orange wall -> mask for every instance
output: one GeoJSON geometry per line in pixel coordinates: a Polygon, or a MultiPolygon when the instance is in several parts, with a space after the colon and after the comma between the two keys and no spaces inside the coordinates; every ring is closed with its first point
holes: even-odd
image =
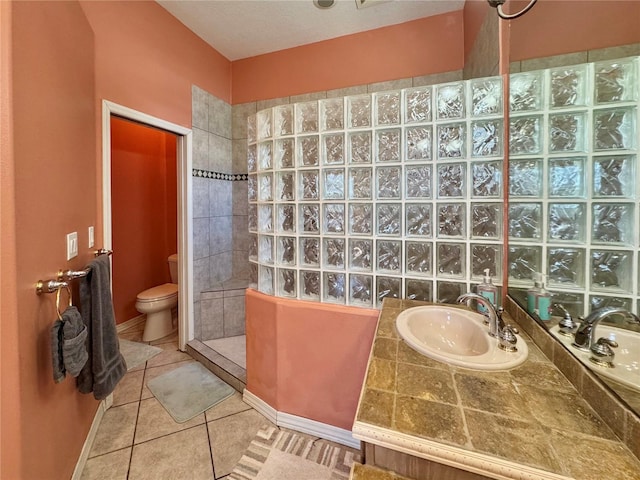
{"type": "Polygon", "coordinates": [[[233,104],[346,87],[462,69],[464,56],[463,47],[463,17],[462,10],[337,38],[232,62],[233,104]]]}
{"type": "Polygon", "coordinates": [[[471,52],[479,32],[485,19],[487,14],[495,14],[494,9],[492,9],[486,1],[469,0],[465,2],[463,13],[464,37],[464,54],[465,62],[471,52]]]}
{"type": "Polygon", "coordinates": [[[177,252],[177,202],[176,135],[117,118],[111,117],[111,153],[112,236],[114,252],[118,252],[113,257],[113,298],[116,323],[121,323],[140,315],[135,307],[136,296],[144,290],[170,281],[167,257],[177,252]]]}

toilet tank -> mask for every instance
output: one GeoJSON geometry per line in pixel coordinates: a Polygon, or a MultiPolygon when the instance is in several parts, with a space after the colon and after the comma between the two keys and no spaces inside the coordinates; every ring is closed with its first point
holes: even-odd
{"type": "Polygon", "coordinates": [[[169,269],[170,271],[171,283],[178,284],[178,256],[177,254],[173,254],[168,257],[169,269]]]}

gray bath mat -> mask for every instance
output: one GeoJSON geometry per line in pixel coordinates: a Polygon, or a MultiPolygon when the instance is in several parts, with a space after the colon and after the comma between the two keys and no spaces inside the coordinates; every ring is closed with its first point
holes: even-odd
{"type": "Polygon", "coordinates": [[[130,341],[125,339],[119,339],[120,351],[126,362],[128,370],[140,365],[163,351],[161,348],[160,348],[143,343],[130,341]]]}
{"type": "Polygon", "coordinates": [[[146,383],[149,389],[176,422],[183,423],[187,421],[232,395],[235,390],[221,380],[199,363],[193,362],[159,376],[146,383]]]}

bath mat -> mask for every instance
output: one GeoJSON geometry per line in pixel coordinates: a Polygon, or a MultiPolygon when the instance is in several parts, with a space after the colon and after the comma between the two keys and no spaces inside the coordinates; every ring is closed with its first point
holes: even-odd
{"type": "Polygon", "coordinates": [[[163,350],[160,348],[143,343],[130,341],[125,339],[119,339],[120,352],[125,359],[128,370],[140,365],[162,352],[163,350]]]}
{"type": "Polygon", "coordinates": [[[358,451],[322,440],[316,439],[286,430],[282,430],[275,427],[268,427],[260,430],[237,465],[228,477],[229,480],[298,480],[302,479],[325,480],[348,480],[352,463],[361,459],[358,451]]]}
{"type": "Polygon", "coordinates": [[[148,388],[177,423],[183,423],[200,414],[233,394],[235,390],[217,377],[198,362],[193,362],[156,377],[147,383],[148,388]]]}

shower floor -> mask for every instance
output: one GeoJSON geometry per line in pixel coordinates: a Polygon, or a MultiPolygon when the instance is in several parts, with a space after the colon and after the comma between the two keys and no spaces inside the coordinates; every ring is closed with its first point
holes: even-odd
{"type": "Polygon", "coordinates": [[[203,343],[224,357],[246,370],[246,335],[240,335],[238,336],[230,337],[204,341],[203,343]]]}

